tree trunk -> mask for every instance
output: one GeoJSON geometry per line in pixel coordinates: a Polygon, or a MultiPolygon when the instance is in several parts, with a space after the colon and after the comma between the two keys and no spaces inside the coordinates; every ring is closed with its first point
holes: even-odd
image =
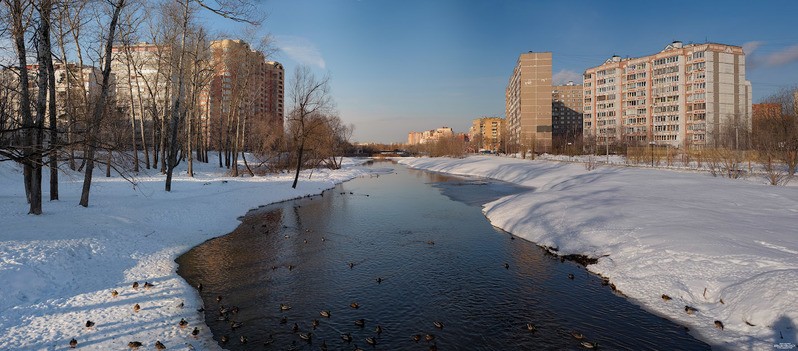
{"type": "Polygon", "coordinates": [[[186,0],[184,7],[182,29],[182,35],[180,47],[180,56],[178,62],[178,90],[171,110],[169,154],[167,164],[167,174],[165,188],[166,191],[171,191],[171,181],[174,169],[177,164],[176,160],[178,145],[178,130],[181,114],[181,104],[184,93],[184,65],[189,9],[188,3],[186,0]]]}
{"type": "Polygon", "coordinates": [[[125,5],[125,0],[118,0],[115,6],[109,27],[108,37],[105,47],[104,67],[102,73],[102,82],[100,95],[92,113],[90,124],[87,128],[88,130],[88,147],[86,160],[87,164],[84,179],[81,197],[79,204],[84,207],[88,207],[90,190],[94,166],[95,144],[96,135],[95,130],[99,125],[105,111],[105,106],[108,99],[109,85],[111,66],[112,50],[115,33],[119,16],[122,9],[125,5]]]}
{"type": "MultiPolygon", "coordinates": [[[[55,75],[51,49],[52,47],[50,36],[50,31],[48,26],[48,31],[45,37],[46,41],[45,45],[47,48],[47,61],[49,100],[49,146],[50,190],[50,201],[59,200],[58,177],[58,152],[60,148],[59,138],[57,128],[57,119],[55,79],[55,75]]],[[[47,16],[48,24],[51,16],[47,16]]]]}
{"type": "Polygon", "coordinates": [[[297,187],[298,179],[302,164],[302,160],[304,151],[304,144],[305,142],[304,137],[301,142],[300,146],[298,150],[298,158],[294,182],[293,180],[292,188],[296,188],[297,187]]]}

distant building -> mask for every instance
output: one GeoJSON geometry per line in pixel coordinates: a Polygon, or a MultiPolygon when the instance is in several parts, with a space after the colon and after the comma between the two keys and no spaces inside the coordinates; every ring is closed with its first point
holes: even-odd
{"type": "Polygon", "coordinates": [[[658,53],[640,58],[612,57],[599,66],[587,69],[584,73],[584,139],[591,139],[599,145],[621,143],[640,145],[651,143],[675,146],[720,146],[737,142],[728,134],[746,127],[750,130],[752,110],[751,97],[751,84],[745,78],[745,54],[740,46],[710,43],[684,45],[677,40],[658,53]]]}
{"type": "Polygon", "coordinates": [[[504,119],[500,117],[484,117],[482,118],[474,119],[468,135],[470,140],[477,143],[477,147],[481,150],[488,150],[494,152],[498,152],[503,151],[503,139],[505,127],[504,119]]]}
{"type": "Polygon", "coordinates": [[[201,130],[211,144],[210,149],[222,142],[220,138],[221,128],[226,128],[226,123],[245,117],[249,128],[256,124],[260,127],[269,126],[250,135],[272,134],[281,136],[284,131],[284,70],[280,63],[268,61],[262,52],[252,49],[249,44],[241,40],[225,39],[211,42],[211,65],[213,72],[209,87],[201,93],[199,101],[202,118],[201,130]]]}
{"type": "Polygon", "coordinates": [[[557,85],[552,87],[551,107],[552,109],[552,136],[555,142],[559,142],[563,144],[570,143],[575,143],[576,138],[581,138],[582,132],[582,116],[584,104],[583,97],[583,85],[569,82],[564,85],[557,85]]]}
{"type": "Polygon", "coordinates": [[[522,149],[530,150],[538,153],[549,152],[552,146],[552,52],[529,52],[520,55],[506,88],[506,122],[508,147],[515,151],[522,149]]]}
{"type": "Polygon", "coordinates": [[[454,136],[453,128],[447,127],[442,127],[436,129],[419,132],[411,131],[408,135],[408,145],[416,145],[430,143],[437,141],[443,138],[450,138],[454,136]]]}
{"type": "Polygon", "coordinates": [[[117,45],[112,48],[111,70],[116,73],[118,79],[115,88],[117,106],[121,108],[137,118],[149,123],[163,116],[153,116],[154,113],[164,114],[164,110],[170,103],[168,84],[172,83],[177,73],[171,69],[171,47],[144,42],[131,45],[117,45]]]}

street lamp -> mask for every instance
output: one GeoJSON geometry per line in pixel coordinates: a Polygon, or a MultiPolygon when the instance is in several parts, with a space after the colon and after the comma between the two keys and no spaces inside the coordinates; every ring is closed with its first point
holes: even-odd
{"type": "Polygon", "coordinates": [[[648,144],[650,145],[651,153],[651,166],[653,169],[654,165],[654,147],[656,144],[656,142],[654,141],[652,141],[648,144]]]}

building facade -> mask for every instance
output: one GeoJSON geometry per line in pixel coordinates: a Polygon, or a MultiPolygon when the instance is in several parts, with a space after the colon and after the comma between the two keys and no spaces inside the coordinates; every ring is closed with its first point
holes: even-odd
{"type": "Polygon", "coordinates": [[[528,52],[520,55],[506,88],[506,122],[507,140],[509,151],[514,152],[523,149],[539,153],[551,151],[552,142],[552,52],[528,52]]]}
{"type": "Polygon", "coordinates": [[[408,145],[415,145],[431,143],[435,142],[441,139],[454,137],[455,135],[452,128],[443,126],[445,127],[436,128],[436,129],[419,132],[412,131],[408,133],[408,145]]]}
{"type": "Polygon", "coordinates": [[[583,98],[583,86],[569,81],[568,84],[552,86],[552,93],[551,101],[552,111],[552,136],[555,142],[559,142],[564,144],[569,143],[575,144],[576,138],[581,138],[583,125],[582,116],[584,103],[583,98]]]}
{"type": "Polygon", "coordinates": [[[117,45],[112,48],[111,70],[117,74],[117,83],[115,87],[117,106],[125,110],[136,118],[149,123],[161,116],[154,116],[155,113],[163,113],[165,109],[170,103],[168,84],[174,81],[176,73],[170,69],[171,53],[171,47],[142,42],[132,45],[117,45]]]}
{"type": "Polygon", "coordinates": [[[738,142],[728,135],[739,134],[739,129],[751,130],[752,102],[751,84],[745,78],[745,55],[741,47],[714,43],[684,45],[677,40],[655,55],[636,58],[612,57],[599,66],[587,69],[584,73],[584,101],[583,124],[585,142],[601,145],[613,144],[644,145],[649,143],[676,147],[737,146],[738,142]]]}
{"type": "Polygon", "coordinates": [[[482,118],[474,119],[468,133],[469,139],[477,144],[476,146],[481,150],[488,150],[495,153],[504,151],[504,147],[503,142],[505,126],[504,119],[500,117],[484,117],[482,118]]]}
{"type": "Polygon", "coordinates": [[[237,123],[241,120],[246,120],[246,128],[257,128],[256,136],[268,133],[274,135],[282,135],[284,131],[284,69],[280,63],[267,60],[262,52],[252,49],[249,44],[241,40],[225,39],[211,42],[211,68],[213,72],[210,84],[200,95],[199,101],[202,118],[201,131],[211,143],[210,147],[222,143],[222,129],[226,129],[229,123],[237,123]]]}

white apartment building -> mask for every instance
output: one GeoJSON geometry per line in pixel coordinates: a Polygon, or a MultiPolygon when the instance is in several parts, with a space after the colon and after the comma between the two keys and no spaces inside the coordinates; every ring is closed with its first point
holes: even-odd
{"type": "Polygon", "coordinates": [[[613,144],[623,142],[632,145],[645,145],[650,143],[680,147],[725,146],[736,147],[739,142],[732,137],[742,128],[751,129],[752,103],[751,83],[745,79],[745,55],[741,47],[715,43],[693,44],[684,45],[677,41],[670,44],[657,54],[638,58],[622,58],[614,55],[600,66],[587,69],[584,74],[584,137],[586,142],[594,141],[599,145],[613,144]]]}

